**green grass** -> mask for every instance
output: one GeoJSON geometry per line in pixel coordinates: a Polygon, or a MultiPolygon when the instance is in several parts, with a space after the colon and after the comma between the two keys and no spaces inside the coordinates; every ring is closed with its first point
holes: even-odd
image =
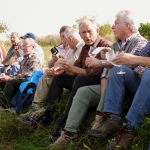
{"type": "MultiPolygon", "coordinates": [[[[57,127],[57,125],[60,120],[63,116],[62,113],[64,110],[67,100],[69,94],[68,91],[65,91],[61,100],[60,101],[55,103],[56,111],[53,115],[54,116],[54,120],[53,122],[48,128],[36,130],[34,133],[30,132],[30,127],[26,126],[21,123],[17,119],[19,115],[15,115],[8,112],[1,113],[0,116],[0,150],[50,150],[49,145],[52,144],[49,140],[49,136],[54,133],[57,127]]],[[[96,150],[96,149],[100,150],[104,150],[111,140],[106,138],[104,139],[96,138],[87,136],[87,132],[90,128],[95,116],[95,110],[90,110],[87,114],[83,121],[81,125],[79,137],[75,142],[69,144],[69,145],[62,149],[63,150],[96,150]]],[[[138,135],[131,149],[129,150],[146,150],[149,140],[150,134],[149,130],[150,124],[150,118],[146,118],[146,119],[143,123],[142,127],[138,129],[138,135]]],[[[58,149],[53,149],[56,150],[58,149]]]]}
{"type": "MultiPolygon", "coordinates": [[[[57,109],[57,111],[53,114],[54,118],[53,122],[48,128],[39,130],[33,133],[30,132],[30,127],[24,125],[20,123],[17,119],[19,115],[14,115],[8,112],[0,113],[0,150],[50,150],[49,146],[51,143],[49,140],[49,136],[54,133],[57,127],[57,125],[60,120],[63,116],[63,111],[64,111],[67,100],[69,94],[68,91],[65,91],[62,98],[59,103],[57,101],[55,105],[57,109]]],[[[68,146],[63,149],[65,150],[104,150],[111,140],[112,139],[104,139],[88,137],[87,132],[90,128],[95,116],[95,110],[90,110],[92,111],[89,111],[81,125],[79,138],[74,142],[69,144],[68,146]]],[[[143,123],[142,127],[138,129],[138,133],[137,138],[136,138],[132,147],[130,150],[147,150],[148,143],[150,140],[150,119],[148,116],[143,123]]],[[[51,55],[50,50],[51,46],[44,46],[43,48],[45,56],[45,62],[46,64],[48,60],[51,55]]],[[[8,48],[6,47],[8,51],[9,47],[8,48]]]]}
{"type": "MultiPolygon", "coordinates": [[[[42,46],[44,52],[45,60],[45,65],[47,63],[51,56],[51,54],[50,49],[54,46],[42,46]]],[[[5,45],[5,49],[8,51],[10,49],[10,45],[5,45]]]]}

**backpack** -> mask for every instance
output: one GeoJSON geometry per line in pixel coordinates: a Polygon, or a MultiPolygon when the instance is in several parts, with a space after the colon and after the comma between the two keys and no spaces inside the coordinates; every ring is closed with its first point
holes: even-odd
{"type": "Polygon", "coordinates": [[[42,77],[43,73],[42,71],[34,71],[34,72],[32,76],[27,78],[27,81],[26,81],[22,83],[21,84],[19,88],[19,90],[15,96],[11,99],[10,104],[14,107],[17,112],[19,112],[23,109],[29,107],[32,102],[33,98],[34,98],[34,94],[40,78],[42,77]]]}

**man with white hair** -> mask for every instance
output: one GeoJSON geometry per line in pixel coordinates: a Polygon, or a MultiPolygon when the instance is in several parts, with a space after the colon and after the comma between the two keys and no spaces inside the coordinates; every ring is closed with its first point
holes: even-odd
{"type": "MultiPolygon", "coordinates": [[[[38,55],[41,60],[41,63],[44,64],[44,52],[41,46],[35,42],[35,48],[34,52],[35,50],[35,54],[37,54],[37,57],[38,55]]],[[[24,39],[28,38],[31,38],[36,41],[36,39],[35,35],[31,32],[27,33],[25,35],[20,37],[20,38],[24,39]]]]}
{"type": "MultiPolygon", "coordinates": [[[[58,70],[59,63],[58,65],[58,63],[60,58],[57,59],[59,60],[55,62],[54,66],[49,69],[47,69],[46,73],[40,80],[40,84],[38,84],[35,94],[34,99],[32,105],[34,108],[34,110],[37,106],[36,111],[24,114],[21,114],[20,116],[20,120],[25,123],[29,125],[32,121],[32,119],[36,119],[36,118],[41,116],[45,111],[46,110],[42,107],[41,107],[48,91],[48,89],[55,75],[58,75],[64,72],[64,70],[59,68],[58,70]],[[44,93],[43,91],[42,89],[44,89],[44,93]],[[48,79],[45,79],[46,78],[48,79]]],[[[64,45],[69,45],[71,51],[66,50],[64,49],[60,50],[60,51],[57,55],[61,57],[63,57],[67,59],[68,63],[73,64],[77,59],[81,51],[82,47],[84,44],[84,43],[79,34],[77,30],[67,26],[63,26],[62,28],[61,26],[60,33],[61,39],[64,45]],[[66,54],[62,56],[62,52],[61,51],[65,52],[66,54]]],[[[44,120],[43,117],[41,122],[40,120],[40,125],[44,124],[45,120],[49,123],[48,121],[48,117],[44,117],[44,120]]],[[[53,56],[56,57],[58,57],[57,56],[53,56]]],[[[55,60],[50,60],[53,61],[55,60]]],[[[56,55],[55,53],[54,55],[56,55]]]]}
{"type": "Polygon", "coordinates": [[[19,66],[18,60],[17,58],[21,56],[23,56],[22,47],[22,42],[20,40],[20,34],[16,32],[12,32],[10,36],[10,40],[12,45],[8,51],[8,52],[5,59],[1,62],[0,67],[0,72],[3,73],[8,74],[6,75],[12,76],[16,75],[19,69],[20,69],[20,64],[19,66]]]}
{"type": "Polygon", "coordinates": [[[7,108],[9,106],[9,102],[16,93],[18,92],[20,84],[25,81],[26,81],[26,77],[27,78],[33,74],[34,70],[40,70],[42,69],[42,65],[40,60],[38,56],[34,53],[35,45],[35,41],[33,39],[29,38],[28,38],[23,41],[22,49],[23,47],[24,56],[23,60],[22,60],[20,65],[20,69],[16,76],[11,77],[7,75],[1,78],[1,82],[6,82],[6,83],[3,90],[1,91],[0,96],[0,106],[7,108]]]}
{"type": "MultiPolygon", "coordinates": [[[[58,140],[51,146],[59,148],[64,146],[72,140],[76,139],[78,136],[79,128],[82,121],[89,107],[96,106],[99,104],[100,98],[100,88],[99,84],[94,86],[88,86],[80,87],[74,97],[72,105],[70,109],[65,128],[58,140]]],[[[113,48],[115,52],[118,51],[123,51],[127,53],[135,54],[139,51],[146,45],[147,41],[147,40],[140,35],[134,23],[134,18],[131,17],[131,12],[127,10],[122,10],[124,11],[120,11],[116,16],[116,19],[114,25],[112,26],[117,42],[115,42],[112,46],[112,50],[113,48]]],[[[95,120],[94,124],[92,128],[88,133],[89,135],[97,137],[103,137],[109,133],[109,129],[111,130],[117,123],[117,127],[114,128],[116,132],[120,119],[118,116],[109,115],[108,117],[106,113],[105,117],[99,110],[99,106],[97,109],[98,113],[95,120]],[[107,116],[107,121],[106,119],[107,116]]],[[[103,67],[108,68],[112,68],[113,66],[109,61],[105,60],[105,56],[102,61],[95,58],[88,57],[86,60],[86,65],[92,68],[103,67]]],[[[109,98],[114,106],[116,103],[115,99],[123,98],[123,96],[118,96],[121,92],[118,87],[117,83],[118,82],[113,79],[109,80],[116,84],[112,84],[111,89],[107,90],[109,98]],[[114,94],[118,94],[113,97],[111,96],[114,94]],[[112,91],[114,92],[110,94],[111,90],[112,91]],[[117,87],[118,91],[116,89],[117,87]]],[[[137,76],[138,76],[138,74],[142,74],[142,73],[141,69],[137,67],[136,72],[137,71],[137,75],[133,71],[131,72],[137,76]]],[[[121,78],[125,75],[119,75],[115,72],[115,76],[119,78],[121,78]]],[[[111,105],[109,101],[107,103],[111,111],[111,105]]],[[[127,76],[129,75],[127,72],[127,76]]],[[[114,109],[115,111],[115,106],[114,109]]]]}

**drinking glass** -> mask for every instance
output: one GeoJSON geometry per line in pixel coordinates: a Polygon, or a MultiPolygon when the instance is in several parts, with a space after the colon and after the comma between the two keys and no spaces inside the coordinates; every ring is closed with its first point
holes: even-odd
{"type": "MultiPolygon", "coordinates": [[[[120,67],[120,71],[116,73],[119,74],[123,74],[127,73],[122,70],[122,65],[117,65],[120,67]]],[[[123,51],[116,51],[116,55],[123,53],[125,52],[123,51]]]]}
{"type": "Polygon", "coordinates": [[[93,54],[93,52],[97,47],[90,46],[90,48],[88,54],[90,57],[95,57],[96,55],[97,54],[93,54]]]}

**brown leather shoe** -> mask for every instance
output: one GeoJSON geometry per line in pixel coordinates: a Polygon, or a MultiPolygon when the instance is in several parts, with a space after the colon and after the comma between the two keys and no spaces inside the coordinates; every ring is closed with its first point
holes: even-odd
{"type": "Polygon", "coordinates": [[[95,118],[95,120],[92,125],[91,129],[96,129],[100,126],[102,121],[103,121],[103,114],[99,114],[101,115],[96,115],[95,118]]]}
{"type": "Polygon", "coordinates": [[[78,134],[76,133],[70,133],[70,135],[67,135],[69,134],[65,131],[63,131],[62,130],[61,135],[54,143],[49,146],[52,148],[60,148],[64,147],[68,144],[73,140],[75,140],[78,136],[78,134]]]}
{"type": "Polygon", "coordinates": [[[117,117],[111,114],[103,114],[103,118],[101,122],[100,121],[99,126],[96,126],[98,127],[94,129],[90,129],[88,132],[89,137],[90,136],[97,137],[109,137],[113,135],[113,134],[117,132],[121,122],[121,118],[119,117],[117,117]]]}
{"type": "Polygon", "coordinates": [[[112,141],[112,143],[105,149],[108,150],[124,150],[130,147],[131,147],[132,144],[136,136],[136,134],[135,130],[131,127],[127,127],[127,125],[125,125],[121,126],[121,127],[118,134],[117,139],[116,137],[114,141],[112,141]]]}

